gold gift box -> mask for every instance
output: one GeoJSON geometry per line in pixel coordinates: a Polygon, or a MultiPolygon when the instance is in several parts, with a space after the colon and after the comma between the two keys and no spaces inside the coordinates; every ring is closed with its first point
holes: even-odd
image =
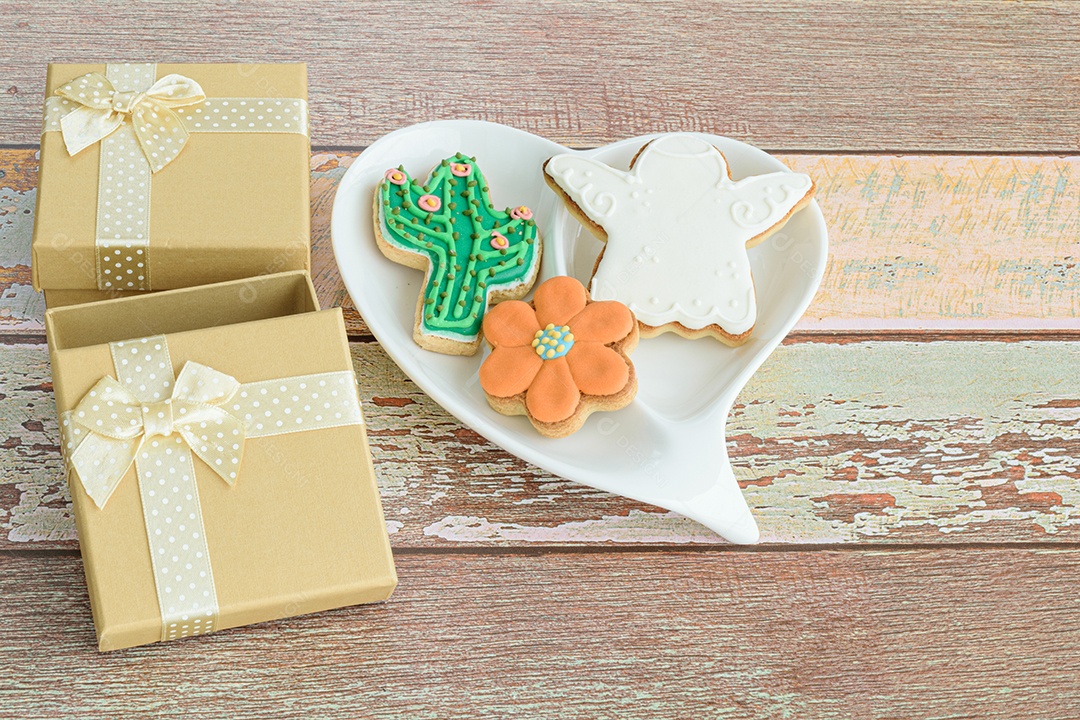
{"type": "MultiPolygon", "coordinates": [[[[389,598],[397,581],[364,425],[359,424],[247,439],[236,484],[230,486],[196,458],[196,481],[220,612],[216,630],[389,598]]],[[[51,309],[45,315],[58,414],[72,409],[104,375],[116,376],[108,342],[165,334],[175,375],[187,360],[205,364],[244,383],[353,369],[340,308],[321,311],[307,273],[294,271],[244,280],[51,309]]],[[[68,477],[99,648],[105,651],[160,641],[162,623],[135,467],[129,469],[103,509],[92,502],[74,471],[68,477]]]]}
{"type": "MultiPolygon", "coordinates": [[[[258,132],[192,132],[185,147],[171,163],[151,177],[148,263],[152,290],[178,288],[310,267],[310,142],[307,134],[258,132]]],[[[96,143],[71,157],[60,132],[42,133],[37,204],[32,245],[32,271],[34,288],[49,291],[94,290],[95,294],[56,294],[61,303],[106,297],[98,286],[95,249],[101,143],[96,143]]],[[[307,77],[305,64],[157,64],[157,79],[174,72],[192,78],[201,85],[208,98],[307,98],[307,77]]],[[[91,72],[106,73],[105,64],[49,64],[45,98],[70,81],[91,72]]]]}

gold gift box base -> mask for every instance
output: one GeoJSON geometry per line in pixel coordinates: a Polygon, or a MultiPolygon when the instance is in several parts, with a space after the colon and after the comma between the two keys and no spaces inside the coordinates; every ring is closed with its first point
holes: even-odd
{"type": "MultiPolygon", "coordinates": [[[[196,459],[196,477],[220,609],[217,630],[350,605],[382,601],[389,597],[398,583],[363,424],[247,440],[238,481],[231,488],[196,459]]],[[[340,308],[320,311],[310,278],[301,270],[251,279],[54,308],[45,313],[58,413],[70,410],[103,375],[115,375],[108,342],[166,334],[175,373],[190,359],[247,382],[353,369],[340,308]]],[[[137,481],[132,467],[102,510],[86,495],[77,476],[68,476],[100,650],[111,650],[160,641],[161,622],[137,481]]]]}

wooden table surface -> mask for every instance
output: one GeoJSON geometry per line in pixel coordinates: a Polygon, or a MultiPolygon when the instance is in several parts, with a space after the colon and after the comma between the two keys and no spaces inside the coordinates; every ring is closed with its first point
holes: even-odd
{"type": "Polygon", "coordinates": [[[1074,718],[1080,716],[1080,26],[1080,7],[1066,2],[934,2],[875,5],[823,0],[800,2],[414,2],[114,3],[0,0],[0,676],[0,717],[739,718],[1074,718]],[[390,601],[105,655],[97,653],[57,436],[39,294],[28,286],[36,162],[46,61],[307,61],[312,114],[313,264],[322,301],[345,306],[401,586],[390,601]],[[560,480],[492,446],[425,397],[388,358],[349,303],[333,262],[328,230],[332,194],[346,167],[377,137],[404,124],[451,116],[501,121],[579,148],[653,131],[691,130],[721,133],[756,144],[815,178],[830,233],[831,264],[804,320],[743,391],[729,421],[729,451],[764,538],[757,548],[729,547],[701,526],[661,510],[560,480]]]}

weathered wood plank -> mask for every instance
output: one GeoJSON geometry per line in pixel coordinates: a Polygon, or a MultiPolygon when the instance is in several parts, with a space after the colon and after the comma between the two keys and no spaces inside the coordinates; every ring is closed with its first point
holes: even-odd
{"type": "MultiPolygon", "coordinates": [[[[1075,541],[1080,528],[1080,376],[1063,370],[1080,365],[1079,342],[800,342],[781,347],[743,391],[728,424],[729,447],[735,469],[767,543],[924,543],[1075,541]]],[[[697,524],[654,508],[558,479],[503,452],[457,422],[406,378],[375,342],[359,342],[353,348],[387,520],[397,547],[423,546],[628,543],[717,543],[718,538],[697,524]]],[[[10,370],[0,381],[0,547],[71,547],[75,532],[63,482],[44,345],[0,345],[0,366],[10,370]]],[[[616,427],[608,425],[596,443],[612,452],[632,452],[616,427]]]]}
{"type": "MultiPolygon", "coordinates": [[[[1080,158],[822,156],[780,155],[792,168],[811,174],[819,183],[819,199],[831,232],[830,262],[820,292],[797,329],[805,331],[928,329],[1080,329],[1080,158]]],[[[29,248],[36,178],[34,151],[0,149],[0,235],[0,332],[40,332],[43,308],[39,296],[29,288],[29,248]]],[[[367,334],[367,329],[351,305],[334,263],[329,230],[330,211],[336,186],[356,152],[318,152],[312,155],[312,212],[313,274],[323,305],[344,305],[352,334],[367,334]]]]}
{"type": "Polygon", "coordinates": [[[835,330],[1080,328],[1080,158],[982,157],[789,156],[781,158],[793,168],[815,177],[830,233],[829,265],[821,289],[798,327],[805,330],[835,330]]]}
{"type": "Polygon", "coordinates": [[[41,331],[44,306],[43,297],[32,289],[30,274],[30,242],[32,235],[37,183],[37,151],[26,149],[0,149],[0,332],[41,331]]]}
{"type": "Polygon", "coordinates": [[[330,229],[331,211],[338,184],[349,166],[359,153],[353,152],[317,152],[312,155],[311,203],[312,207],[311,226],[312,261],[312,276],[322,307],[339,306],[343,308],[349,333],[356,335],[365,335],[370,333],[360,314],[356,311],[340,276],[334,256],[330,229]]]}
{"type": "Polygon", "coordinates": [[[1075,590],[1080,550],[967,550],[884,552],[500,554],[492,555],[398,554],[399,590],[387,603],[295,618],[178,642],[101,655],[96,652],[80,561],[69,555],[23,558],[0,554],[0,612],[5,619],[0,662],[7,670],[0,694],[5,717],[98,717],[169,716],[251,719],[292,717],[437,718],[493,717],[774,719],[779,718],[969,718],[1013,720],[1072,717],[1080,700],[1080,596],[1075,590]]]}
{"type": "Polygon", "coordinates": [[[819,0],[798,4],[769,0],[751,5],[735,1],[680,3],[677,13],[663,3],[589,2],[477,4],[464,0],[442,3],[437,14],[422,13],[405,0],[305,3],[301,17],[294,2],[275,0],[248,11],[229,2],[137,4],[118,14],[106,7],[55,1],[8,5],[3,26],[6,51],[0,61],[0,142],[29,144],[37,140],[46,61],[97,61],[110,52],[114,60],[234,61],[237,57],[309,62],[314,142],[320,145],[358,146],[400,125],[452,115],[506,122],[568,144],[594,145],[650,131],[682,129],[723,132],[772,149],[1073,152],[1080,148],[1080,110],[1077,105],[1078,9],[1068,2],[1009,3],[970,0],[961,7],[944,0],[864,5],[855,14],[844,0],[819,0]]]}

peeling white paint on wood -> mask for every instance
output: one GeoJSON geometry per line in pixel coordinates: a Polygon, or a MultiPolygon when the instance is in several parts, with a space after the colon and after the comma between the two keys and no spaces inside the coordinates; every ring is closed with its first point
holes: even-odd
{"type": "Polygon", "coordinates": [[[58,434],[52,394],[49,390],[50,372],[45,345],[27,346],[0,346],[0,436],[0,483],[12,486],[15,502],[7,507],[0,506],[0,530],[13,542],[70,540],[76,536],[57,440],[58,434]]]}
{"type": "MultiPolygon", "coordinates": [[[[742,392],[726,429],[735,469],[767,542],[792,543],[882,542],[956,538],[1016,541],[1038,537],[1067,537],[1080,520],[1080,376],[1063,370],[1080,366],[1080,342],[968,342],[802,343],[781,347],[742,392]]],[[[442,542],[517,543],[713,543],[717,538],[686,519],[557,478],[500,451],[460,424],[408,381],[376,343],[352,344],[384,506],[399,546],[442,542]]],[[[0,346],[0,366],[18,369],[0,380],[0,465],[16,499],[2,523],[9,541],[64,539],[74,534],[63,491],[45,349],[42,345],[0,346]]]]}
{"type": "MultiPolygon", "coordinates": [[[[36,201],[36,188],[17,190],[10,187],[0,187],[0,269],[30,268],[34,205],[36,201]]],[[[43,325],[44,309],[43,295],[33,290],[29,283],[13,282],[4,283],[0,272],[0,328],[15,331],[36,330],[40,331],[43,325]]],[[[0,170],[4,155],[0,151],[0,170]]]]}
{"type": "Polygon", "coordinates": [[[599,519],[567,522],[551,526],[499,522],[491,523],[486,518],[471,516],[448,516],[424,528],[423,535],[455,542],[542,543],[587,543],[606,542],[622,544],[635,543],[651,544],[666,543],[722,543],[719,537],[700,524],[670,512],[649,512],[633,509],[625,516],[604,516],[599,519]]]}
{"type": "MultiPolygon", "coordinates": [[[[0,268],[9,268],[21,265],[30,266],[30,241],[32,236],[35,206],[37,193],[36,188],[16,189],[9,187],[0,187],[0,268]]],[[[3,169],[4,154],[0,150],[0,169],[3,169]]]]}
{"type": "Polygon", "coordinates": [[[43,294],[35,290],[29,285],[15,283],[0,291],[0,322],[4,329],[11,330],[40,331],[44,322],[45,303],[43,294]]]}

